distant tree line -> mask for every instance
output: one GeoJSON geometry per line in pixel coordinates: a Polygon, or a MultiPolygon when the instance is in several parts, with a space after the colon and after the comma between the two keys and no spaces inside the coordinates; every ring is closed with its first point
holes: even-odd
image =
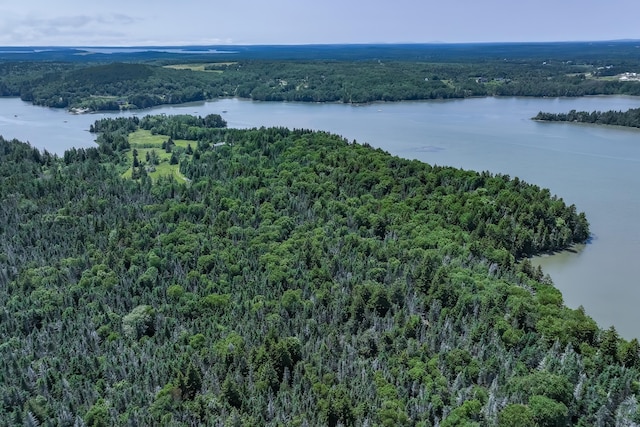
{"type": "MultiPolygon", "coordinates": [[[[263,101],[325,102],[364,103],[368,102],[462,98],[477,96],[543,96],[547,97],[610,94],[640,95],[640,83],[592,77],[600,72],[593,65],[568,62],[541,63],[537,60],[506,61],[497,59],[473,62],[384,61],[371,59],[355,61],[339,60],[305,61],[283,60],[249,60],[207,64],[204,71],[170,68],[148,63],[17,63],[0,63],[0,96],[18,96],[37,105],[90,111],[147,108],[158,105],[200,101],[222,97],[238,97],[263,101]]],[[[636,70],[640,64],[626,65],[625,70],[636,70]]]]}

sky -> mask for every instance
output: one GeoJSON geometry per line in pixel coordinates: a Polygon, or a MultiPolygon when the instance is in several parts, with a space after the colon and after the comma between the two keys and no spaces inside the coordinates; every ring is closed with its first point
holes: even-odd
{"type": "Polygon", "coordinates": [[[534,1],[502,0],[328,0],[318,1],[296,0],[64,0],[0,0],[0,46],[123,46],[301,44],[366,43],[431,43],[583,41],[631,39],[640,40],[640,0],[538,0],[534,1]]]}

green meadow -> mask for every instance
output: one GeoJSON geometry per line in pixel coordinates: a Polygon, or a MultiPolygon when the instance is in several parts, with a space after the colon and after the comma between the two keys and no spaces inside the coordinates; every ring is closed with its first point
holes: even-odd
{"type": "Polygon", "coordinates": [[[204,72],[217,73],[221,73],[224,71],[221,69],[216,69],[216,67],[224,67],[228,65],[235,64],[232,62],[225,62],[221,63],[190,63],[180,64],[166,65],[163,67],[176,70],[187,70],[204,72]]]}
{"type": "Polygon", "coordinates": [[[171,138],[167,135],[153,134],[148,130],[139,129],[134,132],[129,134],[128,138],[131,149],[126,154],[129,166],[129,168],[121,175],[125,178],[132,178],[133,172],[134,150],[137,152],[137,157],[140,164],[145,166],[148,175],[155,181],[159,178],[165,176],[172,176],[179,182],[187,182],[187,179],[179,172],[179,164],[171,164],[171,156],[175,152],[178,159],[192,157],[186,152],[190,144],[194,149],[194,141],[182,140],[173,140],[173,143],[171,152],[167,152],[163,145],[171,138]]]}

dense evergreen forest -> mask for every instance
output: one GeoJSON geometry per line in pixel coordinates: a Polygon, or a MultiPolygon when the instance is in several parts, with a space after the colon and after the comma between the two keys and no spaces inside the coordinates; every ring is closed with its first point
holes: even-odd
{"type": "Polygon", "coordinates": [[[599,111],[591,111],[593,112],[571,110],[569,113],[556,113],[540,112],[532,119],[543,121],[556,121],[586,123],[609,125],[632,127],[640,128],[640,108],[626,110],[625,112],[611,110],[603,112],[599,111]]]}
{"type": "Polygon", "coordinates": [[[27,54],[19,53],[0,55],[0,96],[16,96],[38,105],[87,111],[131,109],[227,97],[239,97],[263,101],[334,102],[354,103],[457,98],[480,96],[577,96],[607,94],[640,95],[640,81],[620,81],[615,76],[622,73],[640,73],[640,61],[634,44],[620,42],[607,45],[595,44],[433,45],[265,47],[239,47],[234,51],[180,55],[151,51],[132,53],[95,54],[74,50],[54,50],[27,54]]]}
{"type": "Polygon", "coordinates": [[[638,340],[623,341],[612,327],[603,331],[580,309],[565,308],[560,291],[525,258],[528,254],[565,248],[589,237],[586,216],[543,189],[508,176],[466,171],[405,160],[329,133],[279,128],[227,129],[220,117],[148,117],[97,121],[91,129],[100,133],[97,148],[68,150],[61,158],[23,143],[0,139],[0,400],[0,425],[72,426],[147,425],[184,426],[206,425],[455,426],[625,426],[640,422],[637,400],[640,366],[638,340]],[[170,160],[135,155],[129,136],[143,131],[164,138],[184,182],[168,177],[151,178],[150,171],[170,160]]]}

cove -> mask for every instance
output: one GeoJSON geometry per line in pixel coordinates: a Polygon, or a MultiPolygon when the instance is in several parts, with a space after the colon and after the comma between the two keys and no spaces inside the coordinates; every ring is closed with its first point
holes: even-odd
{"type": "Polygon", "coordinates": [[[563,294],[566,304],[574,308],[582,305],[601,327],[614,326],[624,338],[640,337],[640,311],[635,308],[640,298],[640,281],[635,269],[640,250],[640,130],[561,123],[540,123],[529,119],[540,111],[566,112],[572,109],[589,111],[623,110],[640,107],[640,98],[614,96],[574,98],[479,98],[459,100],[385,103],[356,106],[340,104],[268,103],[234,99],[226,99],[203,103],[169,106],[134,112],[74,115],[64,111],[32,106],[14,98],[0,99],[0,134],[7,139],[15,138],[29,142],[36,147],[60,154],[67,148],[93,145],[93,136],[86,131],[95,120],[104,117],[155,114],[221,114],[231,127],[282,126],[330,131],[361,143],[365,142],[401,157],[417,159],[428,163],[509,175],[546,188],[587,214],[591,226],[592,238],[589,243],[570,252],[535,258],[563,294]]]}

